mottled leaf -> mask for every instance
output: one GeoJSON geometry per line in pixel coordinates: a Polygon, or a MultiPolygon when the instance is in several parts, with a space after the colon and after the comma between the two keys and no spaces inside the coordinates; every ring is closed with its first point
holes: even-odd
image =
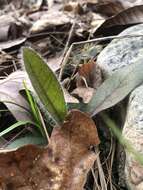
{"type": "Polygon", "coordinates": [[[110,107],[111,107],[119,102],[124,98],[136,87],[143,82],[143,61],[142,63],[143,57],[143,52],[141,51],[138,57],[139,58],[135,58],[131,65],[122,68],[115,72],[108,78],[103,83],[95,92],[91,100],[84,109],[85,110],[93,115],[97,114],[97,113],[110,107]]]}

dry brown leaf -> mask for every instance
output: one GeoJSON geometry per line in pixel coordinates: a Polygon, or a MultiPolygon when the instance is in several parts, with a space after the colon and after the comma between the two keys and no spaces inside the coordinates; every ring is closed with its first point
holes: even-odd
{"type": "Polygon", "coordinates": [[[54,128],[48,147],[42,148],[38,148],[37,146],[31,145],[26,146],[14,151],[6,152],[6,150],[0,153],[0,187],[4,189],[4,188],[16,190],[18,189],[31,190],[41,190],[39,189],[48,190],[82,190],[85,182],[87,173],[90,169],[96,159],[96,155],[89,149],[93,145],[99,145],[99,140],[96,128],[94,123],[92,119],[87,115],[77,110],[72,110],[68,115],[64,123],[61,127],[54,128]]]}
{"type": "Polygon", "coordinates": [[[102,77],[101,70],[97,64],[96,64],[94,60],[90,60],[88,63],[84,64],[79,68],[78,73],[76,79],[76,84],[77,88],[72,91],[72,95],[76,96],[77,97],[82,98],[82,101],[85,103],[89,103],[89,102],[91,99],[95,90],[96,89],[101,85],[102,81],[102,77]]]}
{"type": "Polygon", "coordinates": [[[139,5],[142,5],[143,4],[143,0],[98,0],[98,3],[112,3],[119,4],[125,9],[139,5]]]}
{"type": "Polygon", "coordinates": [[[93,95],[94,91],[94,89],[89,87],[80,87],[76,88],[76,89],[72,91],[72,94],[77,97],[77,96],[83,99],[81,100],[85,103],[89,103],[89,102],[91,99],[93,95]]]}
{"type": "Polygon", "coordinates": [[[99,13],[107,17],[113,16],[114,15],[120,12],[125,9],[123,5],[118,1],[108,0],[109,1],[105,0],[107,1],[100,1],[97,3],[92,2],[88,1],[87,3],[87,7],[91,9],[93,11],[97,13],[99,13]]]}
{"type": "Polygon", "coordinates": [[[105,32],[110,29],[109,28],[118,26],[134,24],[143,23],[143,5],[139,5],[139,6],[132,7],[127,9],[112,17],[108,19],[96,30],[95,35],[97,34],[101,34],[102,32],[106,33],[105,32]]]}
{"type": "Polygon", "coordinates": [[[139,5],[142,5],[143,4],[143,0],[115,0],[121,3],[122,5],[123,6],[125,7],[123,8],[127,8],[139,5]]]}
{"type": "Polygon", "coordinates": [[[11,3],[15,8],[16,10],[21,9],[25,9],[26,12],[28,9],[29,9],[33,11],[39,10],[43,2],[43,0],[10,0],[5,2],[9,3],[8,2],[10,3],[11,1],[11,3]]]}
{"type": "Polygon", "coordinates": [[[55,11],[51,10],[47,12],[47,14],[42,15],[41,18],[34,23],[31,29],[31,33],[36,33],[46,30],[51,27],[56,26],[65,25],[63,24],[68,24],[72,23],[72,19],[65,14],[66,13],[59,11],[55,11]]]}
{"type": "Polygon", "coordinates": [[[88,86],[93,88],[96,89],[101,85],[102,81],[102,75],[101,70],[94,60],[90,60],[88,63],[84,64],[79,68],[78,72],[77,81],[77,85],[78,87],[85,86],[84,84],[86,83],[87,85],[88,86]]]}
{"type": "Polygon", "coordinates": [[[77,14],[79,14],[83,13],[83,9],[81,5],[77,2],[68,2],[68,3],[64,5],[64,11],[73,12],[77,14]]]}

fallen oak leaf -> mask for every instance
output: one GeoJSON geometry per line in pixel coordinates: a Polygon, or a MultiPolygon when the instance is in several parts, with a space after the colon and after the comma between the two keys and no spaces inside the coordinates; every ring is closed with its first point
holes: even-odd
{"type": "Polygon", "coordinates": [[[13,189],[24,189],[28,188],[30,190],[34,189],[35,190],[43,189],[44,190],[82,190],[85,182],[86,176],[93,164],[96,159],[96,154],[90,150],[91,146],[99,144],[99,140],[97,132],[95,125],[93,121],[88,115],[77,110],[72,110],[67,116],[62,126],[57,128],[54,128],[51,137],[49,145],[47,147],[41,148],[34,145],[28,145],[12,151],[8,152],[5,150],[0,152],[0,187],[4,186],[7,188],[10,184],[13,189]]]}

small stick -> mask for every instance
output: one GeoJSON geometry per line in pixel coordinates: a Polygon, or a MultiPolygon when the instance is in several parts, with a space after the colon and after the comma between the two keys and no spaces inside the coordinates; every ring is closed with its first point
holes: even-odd
{"type": "Polygon", "coordinates": [[[61,68],[59,76],[59,80],[60,82],[62,77],[64,66],[65,66],[64,62],[65,63],[64,59],[65,60],[66,53],[67,54],[70,41],[71,37],[72,37],[76,22],[76,20],[74,20],[70,30],[67,42],[65,47],[64,50],[62,57],[61,66],[61,68]]]}

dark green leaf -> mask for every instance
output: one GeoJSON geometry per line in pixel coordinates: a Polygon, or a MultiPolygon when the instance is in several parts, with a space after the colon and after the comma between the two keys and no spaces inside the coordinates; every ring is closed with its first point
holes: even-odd
{"type": "Polygon", "coordinates": [[[25,67],[33,86],[41,101],[44,105],[53,118],[57,123],[61,123],[64,119],[67,112],[66,104],[61,86],[57,79],[55,75],[52,71],[40,56],[33,50],[29,48],[24,48],[23,51],[23,56],[25,67]]]}

